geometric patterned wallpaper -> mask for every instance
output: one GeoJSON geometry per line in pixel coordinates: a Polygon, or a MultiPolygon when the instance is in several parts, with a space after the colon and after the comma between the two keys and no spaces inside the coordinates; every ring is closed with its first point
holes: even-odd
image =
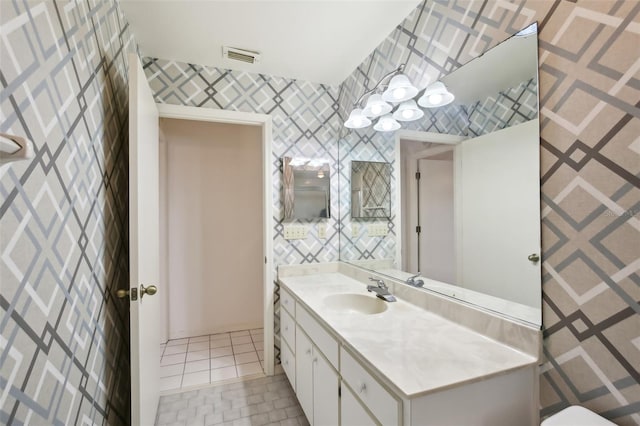
{"type": "Polygon", "coordinates": [[[128,287],[128,182],[127,53],[137,48],[117,3],[109,0],[68,2],[0,1],[0,132],[29,137],[34,143],[35,159],[0,166],[0,424],[68,425],[79,424],[129,424],[129,355],[128,304],[114,298],[115,289],[128,287]]]}
{"type": "MultiPolygon", "coordinates": [[[[640,225],[637,219],[640,211],[640,3],[635,1],[505,0],[424,1],[339,88],[269,76],[237,72],[146,58],[144,68],[159,102],[268,113],[274,117],[274,150],[271,160],[274,187],[275,264],[337,260],[339,249],[339,215],[328,220],[327,240],[319,240],[312,226],[308,240],[283,241],[280,198],[280,156],[324,157],[332,162],[331,212],[339,212],[337,176],[344,179],[350,169],[338,161],[338,139],[348,150],[358,149],[358,159],[393,162],[392,144],[344,133],[340,117],[364,88],[401,63],[407,62],[406,74],[420,88],[453,70],[532,22],[539,23],[542,226],[544,362],[541,373],[541,416],[547,416],[571,404],[582,404],[622,425],[640,425],[640,225]]],[[[137,48],[115,0],[24,2],[0,0],[0,131],[28,136],[35,142],[36,159],[0,168],[0,423],[67,424],[83,423],[128,424],[129,393],[129,371],[127,309],[111,296],[128,281],[127,190],[127,53],[137,48]]],[[[450,108],[428,116],[429,130],[464,134],[465,112],[450,108]]],[[[385,237],[374,244],[393,255],[395,247],[385,247],[385,237]]]]}
{"type": "Polygon", "coordinates": [[[534,78],[517,86],[501,92],[494,97],[489,95],[484,101],[479,101],[472,105],[466,106],[464,108],[469,118],[468,126],[466,130],[466,136],[471,137],[480,136],[537,118],[538,114],[538,104],[537,79],[534,78]]]}
{"type": "MultiPolygon", "coordinates": [[[[536,0],[494,1],[423,1],[342,85],[339,110],[345,117],[357,96],[401,63],[406,63],[405,72],[418,87],[424,87],[536,20],[539,25],[539,77],[541,144],[541,188],[544,358],[541,370],[541,417],[546,417],[571,404],[581,404],[622,425],[640,425],[640,65],[640,1],[540,1],[536,0]]],[[[341,141],[341,179],[348,178],[350,159],[393,162],[393,136],[374,137],[371,131],[348,132],[341,141]]],[[[345,229],[341,251],[342,258],[394,257],[392,216],[390,237],[353,242],[348,225],[345,229]]],[[[351,219],[343,210],[342,217],[347,225],[351,219]]],[[[348,200],[349,194],[341,191],[341,200],[348,200]]]]}
{"type": "MultiPolygon", "coordinates": [[[[143,58],[143,66],[156,101],[162,103],[267,114],[271,115],[273,122],[271,165],[273,216],[273,233],[274,265],[338,261],[338,219],[334,213],[331,218],[321,220],[327,224],[326,240],[319,238],[315,226],[320,220],[301,220],[295,222],[310,224],[308,239],[285,241],[283,223],[284,213],[282,171],[282,156],[326,159],[331,166],[337,163],[338,155],[337,133],[343,124],[337,112],[338,88],[324,85],[266,75],[243,72],[152,58],[143,58]]],[[[330,168],[331,188],[331,212],[338,212],[338,185],[337,172],[334,166],[330,168]]]]}

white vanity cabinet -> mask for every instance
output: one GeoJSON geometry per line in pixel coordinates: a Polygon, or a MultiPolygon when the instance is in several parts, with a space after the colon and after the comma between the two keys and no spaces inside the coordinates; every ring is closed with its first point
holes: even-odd
{"type": "Polygon", "coordinates": [[[313,343],[299,325],[296,330],[296,394],[301,406],[311,425],[318,426],[322,425],[333,426],[338,425],[339,401],[339,381],[338,374],[324,357],[319,349],[313,343]]]}
{"type": "MultiPolygon", "coordinates": [[[[538,387],[536,358],[447,322],[434,315],[423,314],[409,305],[388,308],[396,310],[392,319],[413,324],[416,316],[429,323],[433,330],[447,330],[446,336],[456,340],[451,344],[446,340],[431,340],[430,351],[425,352],[421,342],[395,340],[397,345],[414,345],[416,351],[404,352],[390,363],[404,363],[402,370],[386,364],[388,357],[384,348],[376,341],[371,343],[369,326],[379,330],[392,320],[382,318],[377,324],[352,324],[356,317],[336,314],[317,301],[317,287],[301,283],[295,290],[296,298],[285,286],[281,287],[282,300],[287,300],[286,307],[281,310],[282,364],[310,425],[351,426],[382,425],[386,426],[469,425],[489,424],[493,426],[532,425],[539,424],[536,393],[538,387]],[[489,362],[496,363],[492,374],[482,376],[472,369],[484,370],[489,362]],[[341,331],[353,335],[359,334],[360,339],[345,338],[341,331]],[[379,354],[366,349],[373,344],[378,344],[379,354]],[[438,383],[437,389],[423,383],[430,381],[438,383]],[[461,363],[453,365],[450,357],[458,357],[461,363]],[[386,368],[386,374],[380,372],[380,365],[386,368]],[[441,383],[447,380],[449,384],[444,387],[441,383]],[[433,363],[421,362],[425,358],[433,363]],[[403,318],[408,311],[411,315],[403,318]]],[[[355,286],[343,289],[344,293],[356,292],[359,288],[355,286]]],[[[392,342],[399,337],[388,333],[384,337],[392,342]]],[[[419,336],[430,337],[426,331],[419,336]]]]}
{"type": "Polygon", "coordinates": [[[295,333],[296,325],[294,320],[295,312],[295,300],[288,293],[286,298],[281,298],[281,309],[280,313],[282,342],[281,347],[281,364],[294,390],[296,389],[296,363],[295,352],[296,348],[295,333]]]}
{"type": "Polygon", "coordinates": [[[336,369],[338,361],[338,344],[314,318],[302,307],[296,307],[296,301],[283,289],[282,294],[282,305],[287,307],[281,311],[281,334],[284,342],[281,352],[281,358],[283,367],[305,414],[312,426],[334,426],[339,424],[339,377],[336,369]],[[329,362],[320,347],[324,349],[334,361],[329,362]],[[294,317],[290,314],[294,310],[294,317]]]}

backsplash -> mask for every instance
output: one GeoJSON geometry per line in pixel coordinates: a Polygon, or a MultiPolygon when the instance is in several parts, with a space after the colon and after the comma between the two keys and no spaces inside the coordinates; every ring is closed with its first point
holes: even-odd
{"type": "MultiPolygon", "coordinates": [[[[450,1],[425,1],[344,81],[340,99],[340,110],[345,118],[357,96],[401,62],[407,61],[406,74],[419,87],[436,80],[536,20],[539,24],[542,209],[544,363],[541,375],[541,416],[545,417],[571,404],[581,404],[622,425],[640,424],[640,305],[640,257],[640,226],[637,218],[640,211],[640,117],[640,82],[637,77],[640,64],[637,53],[640,42],[640,3],[633,1],[593,1],[589,2],[520,0],[514,1],[450,1]]],[[[341,179],[347,179],[350,159],[393,162],[393,136],[372,139],[371,132],[350,132],[341,142],[347,153],[341,156],[341,179]]],[[[359,255],[360,259],[393,257],[395,249],[393,222],[389,238],[368,238],[351,236],[348,211],[342,211],[346,235],[354,241],[347,256],[359,255]]],[[[448,133],[461,134],[460,125],[452,121],[448,133]]],[[[472,118],[472,133],[481,131],[473,127],[483,122],[472,118]]],[[[428,132],[438,128],[435,121],[430,121],[428,132]]],[[[342,190],[343,203],[351,195],[342,190]]]]}
{"type": "Polygon", "coordinates": [[[25,136],[34,141],[35,159],[0,166],[0,423],[46,425],[98,424],[121,425],[130,424],[130,403],[128,305],[114,297],[115,289],[128,287],[128,133],[127,52],[136,52],[136,44],[116,1],[91,1],[79,2],[0,1],[1,132],[25,136]]]}

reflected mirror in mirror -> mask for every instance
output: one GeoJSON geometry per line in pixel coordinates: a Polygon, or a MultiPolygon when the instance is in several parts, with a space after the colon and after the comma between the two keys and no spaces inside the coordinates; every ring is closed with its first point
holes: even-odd
{"type": "MultiPolygon", "coordinates": [[[[341,239],[340,259],[403,280],[419,273],[426,289],[465,301],[531,323],[541,325],[540,212],[537,32],[512,37],[440,79],[455,96],[455,102],[447,106],[447,112],[456,110],[466,124],[462,127],[457,123],[436,133],[426,121],[409,130],[399,130],[393,139],[369,129],[357,130],[383,149],[394,149],[397,166],[392,177],[392,210],[396,233],[385,237],[396,241],[387,241],[377,253],[365,237],[341,239]]],[[[428,108],[423,119],[428,121],[438,108],[428,108]]]]}
{"type": "Polygon", "coordinates": [[[307,219],[330,218],[330,173],[329,162],[325,160],[283,157],[283,177],[284,219],[307,219]]]}
{"type": "Polygon", "coordinates": [[[359,161],[351,161],[351,217],[355,219],[382,218],[386,218],[390,217],[391,211],[391,190],[390,186],[391,176],[391,171],[390,164],[385,162],[359,161]]]}

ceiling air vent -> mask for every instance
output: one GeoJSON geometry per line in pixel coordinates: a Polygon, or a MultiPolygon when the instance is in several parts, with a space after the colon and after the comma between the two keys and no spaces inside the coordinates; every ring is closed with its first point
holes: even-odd
{"type": "Polygon", "coordinates": [[[251,64],[260,63],[260,53],[258,52],[245,50],[226,46],[223,46],[223,58],[227,59],[239,61],[251,64]]]}

